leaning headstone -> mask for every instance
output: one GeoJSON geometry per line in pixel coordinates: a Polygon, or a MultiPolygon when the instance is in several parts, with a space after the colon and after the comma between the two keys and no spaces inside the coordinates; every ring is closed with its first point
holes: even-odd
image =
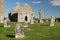
{"type": "Polygon", "coordinates": [[[4,21],[4,27],[10,27],[11,21],[10,22],[9,18],[5,18],[7,19],[4,21]]]}
{"type": "Polygon", "coordinates": [[[23,23],[23,27],[28,27],[28,23],[26,21],[24,22],[23,23]]]}
{"type": "Polygon", "coordinates": [[[55,17],[53,16],[51,16],[50,26],[54,26],[55,21],[55,17]]]}
{"type": "Polygon", "coordinates": [[[23,29],[24,31],[22,24],[16,24],[15,29],[15,38],[24,38],[25,37],[24,33],[23,29]]]}

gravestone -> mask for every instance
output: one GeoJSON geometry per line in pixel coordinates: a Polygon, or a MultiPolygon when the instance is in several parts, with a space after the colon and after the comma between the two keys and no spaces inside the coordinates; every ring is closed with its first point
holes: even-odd
{"type": "Polygon", "coordinates": [[[31,18],[31,24],[34,24],[34,20],[35,19],[31,18]]]}
{"type": "Polygon", "coordinates": [[[46,20],[47,22],[49,21],[47,20],[46,20]]]}
{"type": "Polygon", "coordinates": [[[31,17],[31,21],[30,19],[31,24],[34,24],[34,16],[32,12],[31,17]]]}
{"type": "Polygon", "coordinates": [[[24,22],[23,23],[23,27],[28,27],[28,23],[26,21],[24,22]]]}
{"type": "Polygon", "coordinates": [[[51,16],[50,26],[54,26],[55,21],[55,17],[53,16],[51,16]]]}
{"type": "Polygon", "coordinates": [[[25,37],[23,30],[24,30],[22,24],[16,24],[15,29],[15,38],[21,38],[25,37]]]}
{"type": "Polygon", "coordinates": [[[4,27],[10,27],[11,21],[10,22],[9,18],[5,18],[7,19],[4,21],[4,27]]]}

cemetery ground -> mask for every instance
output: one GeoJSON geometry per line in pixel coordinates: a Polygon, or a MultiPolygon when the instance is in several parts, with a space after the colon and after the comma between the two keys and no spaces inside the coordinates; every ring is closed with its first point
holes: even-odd
{"type": "Polygon", "coordinates": [[[14,28],[17,23],[16,22],[12,22],[11,25],[11,27],[9,28],[5,28],[3,27],[3,23],[0,23],[0,40],[60,40],[60,23],[58,22],[56,22],[54,27],[50,27],[48,22],[44,22],[43,24],[36,23],[34,24],[30,24],[30,22],[27,28],[24,28],[25,38],[15,38],[14,35],[14,28]]]}

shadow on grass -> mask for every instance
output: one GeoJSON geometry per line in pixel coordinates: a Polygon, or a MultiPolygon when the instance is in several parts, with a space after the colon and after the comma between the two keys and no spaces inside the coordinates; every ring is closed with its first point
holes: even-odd
{"type": "Polygon", "coordinates": [[[60,37],[58,37],[59,38],[60,40],[60,37]]]}
{"type": "Polygon", "coordinates": [[[0,25],[1,28],[5,26],[1,25],[0,25]]]}
{"type": "Polygon", "coordinates": [[[46,25],[42,24],[44,25],[39,25],[42,26],[48,26],[50,25],[46,25]]]}
{"type": "Polygon", "coordinates": [[[3,23],[0,23],[0,26],[1,28],[5,26],[4,25],[3,23]]]}
{"type": "Polygon", "coordinates": [[[15,38],[15,36],[13,35],[6,35],[6,37],[15,38]]]}

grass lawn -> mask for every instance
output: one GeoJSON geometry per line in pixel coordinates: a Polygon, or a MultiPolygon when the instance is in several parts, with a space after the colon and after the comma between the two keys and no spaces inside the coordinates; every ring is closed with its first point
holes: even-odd
{"type": "Polygon", "coordinates": [[[11,27],[9,28],[4,28],[2,23],[1,25],[0,23],[0,40],[60,40],[60,23],[58,22],[56,22],[54,27],[50,27],[48,23],[44,22],[46,23],[41,24],[37,23],[33,24],[29,24],[28,28],[24,28],[25,38],[14,38],[14,28],[16,24],[17,23],[12,22],[14,23],[11,23],[11,27]],[[28,30],[29,29],[31,30],[28,30]]]}

